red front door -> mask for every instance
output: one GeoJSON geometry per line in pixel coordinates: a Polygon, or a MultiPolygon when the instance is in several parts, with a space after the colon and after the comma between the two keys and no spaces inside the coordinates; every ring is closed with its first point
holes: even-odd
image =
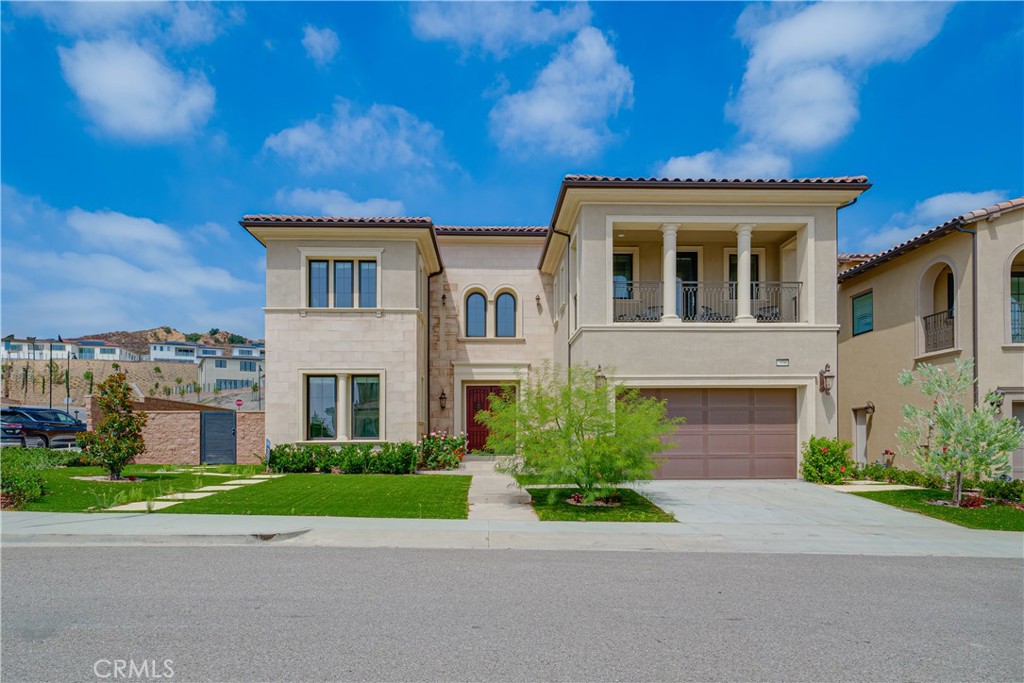
{"type": "Polygon", "coordinates": [[[501,390],[500,386],[474,386],[466,386],[466,430],[468,438],[468,448],[470,452],[484,450],[489,432],[486,426],[477,422],[476,417],[478,412],[489,409],[489,398],[491,394],[498,394],[501,390]]]}

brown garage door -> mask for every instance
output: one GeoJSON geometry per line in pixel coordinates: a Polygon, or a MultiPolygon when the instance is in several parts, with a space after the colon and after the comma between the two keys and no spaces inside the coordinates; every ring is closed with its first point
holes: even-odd
{"type": "Polygon", "coordinates": [[[673,438],[675,443],[660,455],[666,461],[655,474],[656,479],[684,479],[795,478],[797,473],[796,390],[784,389],[649,389],[641,393],[667,401],[668,416],[686,418],[686,423],[680,426],[673,438]]]}

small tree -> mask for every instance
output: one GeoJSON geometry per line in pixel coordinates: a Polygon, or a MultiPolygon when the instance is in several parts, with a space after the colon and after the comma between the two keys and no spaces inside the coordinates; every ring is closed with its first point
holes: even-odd
{"type": "Polygon", "coordinates": [[[170,386],[169,385],[165,385],[162,390],[163,394],[168,397],[172,395],[172,390],[170,386]]]}
{"type": "Polygon", "coordinates": [[[153,368],[153,372],[156,374],[161,374],[162,372],[160,366],[156,366],[153,368]]]}
{"type": "Polygon", "coordinates": [[[145,412],[133,410],[131,392],[124,373],[115,373],[98,385],[97,402],[103,416],[93,431],[82,433],[78,439],[89,459],[106,468],[114,480],[120,479],[123,469],[145,450],[142,430],[148,420],[145,412]]]}
{"type": "Polygon", "coordinates": [[[927,409],[907,404],[902,409],[906,426],[896,430],[903,453],[911,454],[924,470],[950,480],[954,503],[960,506],[964,476],[997,476],[1011,472],[1010,454],[1024,442],[1024,429],[1015,418],[1001,419],[995,405],[995,395],[989,394],[981,405],[968,407],[968,396],[974,385],[972,359],[958,360],[953,374],[929,364],[922,364],[913,372],[905,370],[899,374],[899,383],[903,386],[917,385],[924,396],[932,400],[927,409]]]}
{"type": "Polygon", "coordinates": [[[52,385],[61,385],[63,382],[63,373],[59,364],[55,361],[52,360],[47,363],[47,370],[48,376],[52,385]]]}
{"type": "Polygon", "coordinates": [[[3,385],[3,397],[10,397],[10,383],[11,377],[14,367],[13,363],[5,362],[2,365],[3,385]]]}
{"type": "Polygon", "coordinates": [[[574,483],[587,503],[613,496],[616,487],[627,482],[650,479],[658,464],[652,456],[669,446],[661,440],[683,420],[666,418],[665,402],[642,396],[635,390],[609,387],[593,367],[576,365],[564,373],[558,366],[545,365],[523,382],[519,397],[511,387],[490,399],[490,409],[477,414],[477,419],[491,430],[486,445],[495,452],[515,454],[501,469],[511,472],[537,474],[545,484],[574,483]]]}
{"type": "Polygon", "coordinates": [[[119,370],[121,365],[117,362],[112,362],[111,367],[115,372],[119,370]]]}
{"type": "Polygon", "coordinates": [[[88,394],[92,395],[93,391],[94,374],[91,370],[87,370],[83,372],[83,377],[88,383],[88,394]]]}
{"type": "Polygon", "coordinates": [[[175,392],[179,395],[183,393],[182,388],[183,383],[183,379],[181,376],[177,376],[174,381],[177,388],[175,392]]]}

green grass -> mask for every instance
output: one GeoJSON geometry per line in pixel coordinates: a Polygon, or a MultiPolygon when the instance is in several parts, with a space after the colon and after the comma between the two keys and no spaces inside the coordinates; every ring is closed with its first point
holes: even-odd
{"type": "Polygon", "coordinates": [[[199,499],[187,501],[161,511],[161,513],[336,516],[392,518],[466,519],[468,515],[467,497],[471,476],[355,475],[289,474],[284,477],[199,499]]]}
{"type": "Polygon", "coordinates": [[[1024,511],[1011,506],[994,503],[985,508],[969,509],[930,504],[928,500],[950,500],[953,495],[949,491],[930,489],[911,489],[907,490],[862,492],[852,494],[909,511],[915,512],[965,527],[977,529],[1016,531],[1024,531],[1024,511]]]}
{"type": "Polygon", "coordinates": [[[673,515],[662,510],[645,497],[629,489],[618,489],[622,503],[617,507],[583,507],[570,504],[564,500],[577,489],[569,488],[556,489],[538,488],[526,488],[532,497],[532,505],[541,521],[589,521],[612,522],[676,522],[673,515]],[[556,492],[552,501],[551,491],[556,492]]]}
{"type": "Polygon", "coordinates": [[[190,472],[180,473],[160,472],[170,467],[154,465],[130,465],[122,472],[125,477],[132,475],[144,477],[146,481],[132,482],[81,481],[71,478],[78,476],[95,476],[105,474],[105,469],[98,467],[83,467],[51,468],[40,471],[44,485],[44,496],[26,504],[23,509],[28,511],[79,512],[105,508],[115,505],[145,500],[176,492],[189,491],[203,486],[223,484],[227,477],[204,476],[190,472]]]}

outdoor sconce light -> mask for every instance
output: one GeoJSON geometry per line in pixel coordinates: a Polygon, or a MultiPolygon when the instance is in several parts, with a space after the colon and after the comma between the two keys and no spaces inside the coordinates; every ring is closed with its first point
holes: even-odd
{"type": "Polygon", "coordinates": [[[439,402],[440,409],[443,411],[446,409],[447,399],[446,393],[443,389],[438,398],[439,402]]]}
{"type": "Polygon", "coordinates": [[[990,405],[998,409],[1000,409],[1004,403],[1005,391],[997,389],[990,393],[989,401],[990,405]]]}
{"type": "Polygon", "coordinates": [[[538,306],[540,305],[541,301],[541,297],[538,293],[535,297],[535,300],[538,306]]]}
{"type": "Polygon", "coordinates": [[[446,293],[442,293],[441,302],[443,307],[444,306],[446,305],[447,296],[446,293]]]}
{"type": "Polygon", "coordinates": [[[595,388],[603,388],[607,382],[607,378],[605,374],[602,369],[602,367],[599,363],[595,375],[595,388]]]}
{"type": "Polygon", "coordinates": [[[865,415],[873,415],[875,412],[875,406],[872,401],[867,401],[864,408],[865,415]]]}
{"type": "Polygon", "coordinates": [[[829,396],[833,387],[835,376],[831,371],[830,364],[826,364],[825,368],[819,372],[819,391],[829,396]]]}

